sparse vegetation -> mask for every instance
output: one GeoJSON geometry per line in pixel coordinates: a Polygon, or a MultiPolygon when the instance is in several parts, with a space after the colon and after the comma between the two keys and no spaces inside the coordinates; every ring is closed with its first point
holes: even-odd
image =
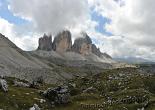
{"type": "Polygon", "coordinates": [[[43,90],[43,91],[50,87],[55,87],[55,85],[45,84],[44,84],[37,89],[29,88],[17,87],[13,86],[13,82],[16,78],[10,78],[10,77],[6,79],[8,81],[9,87],[9,91],[8,93],[4,93],[4,92],[0,90],[0,108],[6,110],[26,110],[30,108],[34,103],[38,104],[41,109],[44,110],[57,110],[97,110],[101,108],[105,110],[122,110],[126,109],[131,110],[137,110],[139,107],[140,109],[144,107],[147,110],[154,110],[155,108],[155,75],[147,74],[140,74],[138,69],[132,68],[121,68],[123,69],[119,69],[107,70],[99,74],[94,75],[90,75],[86,77],[77,77],[65,83],[69,88],[71,95],[71,102],[67,104],[57,105],[53,108],[52,107],[51,102],[45,98],[41,95],[40,96],[39,90],[43,90]],[[40,102],[40,101],[42,99],[47,101],[43,103],[40,102]]]}

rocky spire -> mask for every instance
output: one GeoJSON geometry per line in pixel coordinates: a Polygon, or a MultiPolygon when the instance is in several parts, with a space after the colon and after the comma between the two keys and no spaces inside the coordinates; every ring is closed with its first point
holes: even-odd
{"type": "Polygon", "coordinates": [[[88,55],[92,53],[98,56],[99,57],[106,56],[104,57],[111,58],[108,54],[102,53],[99,48],[98,49],[94,43],[93,45],[91,38],[86,34],[88,33],[82,32],[79,38],[77,38],[74,42],[73,46],[72,47],[72,51],[77,52],[75,53],[79,53],[83,55],[88,55]]]}
{"type": "Polygon", "coordinates": [[[50,36],[52,35],[48,36],[45,34],[44,33],[43,37],[39,38],[39,43],[38,50],[40,50],[51,51],[52,49],[52,36],[50,36]]]}
{"type": "Polygon", "coordinates": [[[104,53],[101,52],[99,48],[98,49],[94,43],[93,45],[91,38],[86,34],[88,33],[82,32],[80,35],[77,39],[75,39],[73,46],[72,44],[72,40],[70,31],[66,30],[65,30],[61,32],[56,35],[52,44],[52,36],[47,36],[45,33],[43,37],[39,39],[39,45],[38,50],[40,50],[51,51],[51,50],[55,51],[59,53],[63,53],[69,51],[70,51],[81,54],[82,55],[87,55],[94,54],[98,56],[98,57],[102,57],[103,56],[109,58],[111,58],[108,54],[104,53]]]}
{"type": "Polygon", "coordinates": [[[63,31],[57,34],[53,42],[53,50],[57,52],[62,53],[68,51],[70,51],[72,46],[72,42],[71,35],[70,31],[66,30],[64,31],[63,31]]]}
{"type": "Polygon", "coordinates": [[[79,53],[83,55],[87,55],[91,53],[92,47],[92,42],[90,38],[87,34],[82,32],[81,35],[81,37],[77,38],[74,42],[73,46],[72,47],[72,51],[79,53]]]}

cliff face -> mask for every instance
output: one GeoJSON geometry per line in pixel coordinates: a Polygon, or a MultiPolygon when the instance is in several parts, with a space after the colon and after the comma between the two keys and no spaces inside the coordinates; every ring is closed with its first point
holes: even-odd
{"type": "Polygon", "coordinates": [[[44,36],[40,38],[39,39],[39,43],[38,50],[40,50],[51,51],[52,49],[52,36],[47,36],[45,33],[44,36]]]}
{"type": "Polygon", "coordinates": [[[102,53],[99,48],[97,48],[95,44],[92,44],[92,53],[93,53],[98,56],[101,57],[102,55],[102,53]]]}
{"type": "Polygon", "coordinates": [[[92,51],[92,42],[89,36],[85,33],[81,33],[81,37],[75,40],[73,46],[72,47],[72,51],[79,53],[83,55],[89,55],[92,51]]]}
{"type": "Polygon", "coordinates": [[[95,54],[97,56],[102,58],[103,56],[110,59],[112,58],[107,54],[101,52],[99,48],[98,49],[94,43],[93,45],[91,38],[86,34],[88,33],[84,33],[84,32],[80,34],[80,36],[76,39],[75,40],[73,46],[72,44],[72,40],[70,31],[66,30],[64,31],[63,31],[57,34],[54,39],[53,44],[52,42],[52,38],[51,36],[47,36],[46,34],[41,38],[39,40],[39,45],[38,49],[41,50],[50,51],[52,50],[57,52],[61,54],[62,53],[69,52],[67,51],[78,53],[84,56],[86,56],[91,54],[95,54]]]}
{"type": "MultiPolygon", "coordinates": [[[[102,57],[102,55],[105,55],[99,50],[101,49],[97,48],[95,44],[93,44],[91,39],[86,33],[82,33],[80,38],[77,38],[74,43],[72,47],[72,51],[79,53],[83,55],[88,55],[92,53],[98,56],[98,57],[102,57]]],[[[106,58],[111,58],[107,55],[106,53],[106,58]]]]}
{"type": "Polygon", "coordinates": [[[62,52],[70,51],[71,50],[72,42],[71,37],[71,33],[68,31],[64,31],[62,32],[57,35],[56,36],[53,42],[53,50],[59,53],[64,53],[62,52]]]}

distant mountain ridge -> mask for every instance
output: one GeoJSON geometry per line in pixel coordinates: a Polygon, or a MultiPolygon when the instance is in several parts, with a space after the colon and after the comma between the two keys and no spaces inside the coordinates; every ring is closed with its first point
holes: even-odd
{"type": "Polygon", "coordinates": [[[115,61],[128,63],[131,64],[155,64],[155,62],[142,58],[138,57],[127,57],[125,58],[113,58],[115,61]]]}

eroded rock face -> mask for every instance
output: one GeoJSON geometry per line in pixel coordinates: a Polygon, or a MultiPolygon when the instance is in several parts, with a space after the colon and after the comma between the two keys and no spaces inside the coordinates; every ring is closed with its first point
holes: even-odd
{"type": "Polygon", "coordinates": [[[72,44],[71,33],[68,31],[64,31],[60,33],[55,37],[55,38],[53,42],[53,50],[57,52],[62,53],[68,51],[70,51],[72,46],[72,44]]]}
{"type": "Polygon", "coordinates": [[[78,53],[84,56],[92,54],[96,54],[95,55],[102,58],[103,57],[110,58],[112,57],[107,54],[103,53],[102,53],[99,48],[98,49],[94,43],[93,45],[91,38],[86,34],[88,33],[82,32],[79,38],[75,39],[73,46],[72,44],[72,40],[70,31],[66,30],[64,31],[63,31],[57,34],[54,39],[53,44],[52,41],[52,37],[45,34],[44,35],[43,37],[39,39],[39,45],[38,49],[41,50],[50,51],[52,50],[57,52],[61,54],[62,52],[62,54],[68,51],[69,51],[73,52],[78,53]]]}
{"type": "Polygon", "coordinates": [[[101,52],[99,48],[98,49],[94,43],[93,45],[91,38],[85,33],[81,33],[81,36],[83,37],[77,38],[74,42],[74,43],[72,47],[72,51],[73,51],[80,54],[84,55],[88,55],[92,53],[98,56],[99,57],[103,57],[103,56],[107,58],[111,58],[111,56],[107,55],[109,54],[103,53],[101,52]]]}
{"type": "Polygon", "coordinates": [[[73,46],[72,47],[72,51],[79,53],[83,55],[87,55],[91,53],[92,51],[92,42],[89,36],[85,33],[81,33],[82,37],[81,38],[77,38],[74,42],[73,46]]]}
{"type": "Polygon", "coordinates": [[[44,36],[39,39],[39,43],[38,50],[40,50],[51,51],[52,49],[52,36],[51,35],[49,36],[48,37],[45,33],[44,36]]]}

